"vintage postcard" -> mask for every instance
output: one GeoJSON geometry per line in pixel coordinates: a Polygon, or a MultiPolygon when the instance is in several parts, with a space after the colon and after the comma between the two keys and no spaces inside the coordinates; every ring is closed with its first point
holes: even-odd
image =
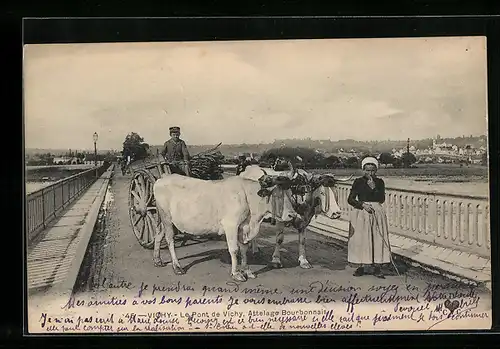
{"type": "Polygon", "coordinates": [[[302,332],[491,329],[491,253],[489,211],[486,41],[484,37],[411,38],[67,44],[26,45],[24,49],[25,195],[25,285],[29,334],[108,333],[259,332],[302,332]]]}

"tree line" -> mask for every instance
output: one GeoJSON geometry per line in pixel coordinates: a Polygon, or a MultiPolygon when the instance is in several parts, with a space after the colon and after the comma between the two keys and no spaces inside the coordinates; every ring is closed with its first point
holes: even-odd
{"type": "MultiPolygon", "coordinates": [[[[339,157],[334,155],[326,156],[312,149],[299,147],[281,147],[268,150],[263,153],[260,159],[261,164],[270,164],[277,156],[295,160],[297,164],[305,169],[322,168],[326,169],[343,168],[360,168],[362,159],[368,156],[378,157],[376,155],[366,152],[359,156],[339,157]]],[[[417,159],[413,153],[405,153],[401,158],[397,158],[388,153],[382,153],[379,160],[381,164],[389,165],[390,164],[394,167],[399,168],[404,167],[408,167],[415,163],[417,159]]]]}
{"type": "MultiPolygon", "coordinates": [[[[292,159],[302,168],[359,168],[363,158],[372,154],[366,152],[362,157],[353,156],[345,158],[339,157],[334,155],[326,156],[312,149],[304,147],[279,147],[266,150],[261,155],[259,162],[255,161],[253,163],[260,163],[264,165],[269,165],[277,156],[292,159]],[[298,157],[301,160],[297,161],[298,157]]],[[[135,132],[131,132],[125,138],[123,145],[122,156],[125,158],[129,156],[134,160],[141,160],[153,155],[150,149],[150,145],[143,140],[145,139],[135,132]]],[[[386,164],[391,164],[395,167],[409,166],[417,161],[414,153],[404,154],[402,158],[394,158],[391,154],[383,153],[381,157],[381,163],[386,164]]],[[[237,160],[230,158],[225,158],[222,163],[231,164],[235,164],[237,160]]]]}
{"type": "MultiPolygon", "coordinates": [[[[282,146],[262,151],[259,161],[254,160],[253,163],[259,163],[264,165],[268,165],[278,156],[293,159],[298,165],[305,169],[320,168],[330,169],[339,168],[360,168],[362,159],[367,156],[374,156],[378,158],[381,165],[390,166],[397,168],[402,168],[409,167],[417,162],[417,157],[411,152],[405,153],[400,157],[395,157],[391,152],[383,152],[379,155],[375,155],[368,150],[364,150],[359,156],[351,155],[353,156],[342,157],[333,155],[327,156],[313,149],[306,147],[299,147],[282,146]],[[299,157],[300,161],[296,159],[299,157]]],[[[124,138],[122,154],[125,157],[130,156],[134,160],[140,160],[153,155],[151,146],[136,132],[131,132],[124,138]]],[[[226,157],[222,162],[226,164],[236,164],[238,160],[226,157]]],[[[486,163],[486,154],[483,158],[483,163],[486,163]]]]}

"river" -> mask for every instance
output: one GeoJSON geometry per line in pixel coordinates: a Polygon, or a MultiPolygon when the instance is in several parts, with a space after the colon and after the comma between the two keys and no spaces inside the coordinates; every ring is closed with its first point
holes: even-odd
{"type": "Polygon", "coordinates": [[[29,194],[40,189],[50,185],[60,180],[64,179],[82,172],[82,171],[87,170],[86,165],[75,165],[71,166],[48,166],[28,167],[25,172],[26,194],[29,194]]]}
{"type": "Polygon", "coordinates": [[[56,182],[47,181],[45,182],[26,182],[26,195],[27,195],[33,192],[48,186],[56,182]]]}

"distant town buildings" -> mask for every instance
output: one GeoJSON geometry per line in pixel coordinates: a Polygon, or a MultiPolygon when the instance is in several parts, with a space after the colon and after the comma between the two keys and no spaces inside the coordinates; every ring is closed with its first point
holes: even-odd
{"type": "MultiPolygon", "coordinates": [[[[448,162],[453,159],[458,160],[464,160],[473,163],[481,163],[481,157],[487,150],[485,146],[483,145],[476,149],[473,145],[468,144],[462,147],[460,147],[454,144],[443,142],[439,142],[440,140],[438,136],[432,140],[432,146],[424,149],[418,149],[413,146],[411,146],[409,150],[422,162],[433,162],[437,157],[437,162],[448,162]]],[[[406,147],[399,149],[392,149],[392,156],[400,158],[407,151],[406,147]]]]}
{"type": "MultiPolygon", "coordinates": [[[[416,156],[418,162],[435,163],[466,162],[480,164],[483,156],[487,151],[484,140],[478,148],[470,144],[460,146],[456,144],[443,142],[438,135],[432,141],[432,145],[425,148],[419,148],[414,145],[410,145],[408,150],[407,145],[398,148],[394,148],[389,152],[395,159],[401,159],[407,151],[416,156]]],[[[361,158],[365,154],[369,153],[378,157],[380,156],[380,151],[363,151],[352,149],[347,149],[341,148],[336,152],[326,153],[327,156],[335,156],[341,159],[347,159],[353,157],[361,158]]]]}
{"type": "Polygon", "coordinates": [[[67,157],[63,156],[65,157],[54,157],[52,161],[53,164],[69,164],[74,165],[83,163],[83,161],[81,158],[73,157],[67,157]]]}

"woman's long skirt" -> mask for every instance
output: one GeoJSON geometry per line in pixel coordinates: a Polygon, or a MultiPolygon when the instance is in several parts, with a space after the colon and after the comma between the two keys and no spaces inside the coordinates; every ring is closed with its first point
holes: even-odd
{"type": "Polygon", "coordinates": [[[366,265],[390,263],[390,249],[388,229],[388,223],[386,213],[384,207],[379,202],[366,202],[373,207],[375,212],[371,214],[362,209],[352,209],[350,216],[348,250],[348,263],[356,265],[366,265]]]}

